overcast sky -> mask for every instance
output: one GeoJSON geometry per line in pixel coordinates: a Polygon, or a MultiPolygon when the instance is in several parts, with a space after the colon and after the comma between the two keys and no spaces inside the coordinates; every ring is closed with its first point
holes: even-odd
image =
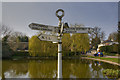
{"type": "Polygon", "coordinates": [[[75,24],[75,23],[79,24],[83,24],[86,26],[94,27],[97,26],[101,28],[103,32],[104,30],[106,34],[107,37],[111,32],[113,32],[117,31],[118,13],[118,3],[116,2],[57,2],[50,2],[52,3],[46,2],[47,3],[43,2],[3,2],[2,5],[2,18],[3,24],[4,24],[14,29],[14,31],[17,31],[22,32],[27,34],[25,35],[31,36],[37,33],[36,32],[36,31],[31,30],[28,26],[30,23],[34,22],[42,24],[55,25],[57,26],[58,22],[58,18],[55,15],[56,10],[60,8],[61,8],[65,11],[65,15],[63,19],[64,22],[68,22],[70,24],[75,24]]]}
{"type": "Polygon", "coordinates": [[[49,2],[47,1],[52,2],[118,2],[120,0],[1,0],[4,2],[49,2]]]}

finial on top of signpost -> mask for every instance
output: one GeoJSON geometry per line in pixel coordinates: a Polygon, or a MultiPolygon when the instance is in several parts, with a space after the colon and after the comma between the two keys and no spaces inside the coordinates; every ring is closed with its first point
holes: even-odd
{"type": "Polygon", "coordinates": [[[60,21],[64,15],[64,10],[60,9],[59,8],[56,12],[56,15],[59,19],[60,21]],[[62,12],[61,16],[60,14],[59,16],[58,12],[62,12]]]}

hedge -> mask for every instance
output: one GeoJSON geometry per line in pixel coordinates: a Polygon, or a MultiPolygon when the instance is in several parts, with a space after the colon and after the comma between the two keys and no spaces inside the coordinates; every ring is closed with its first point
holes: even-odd
{"type": "Polygon", "coordinates": [[[118,45],[116,44],[113,45],[103,46],[100,47],[100,51],[108,53],[118,53],[118,45]]]}

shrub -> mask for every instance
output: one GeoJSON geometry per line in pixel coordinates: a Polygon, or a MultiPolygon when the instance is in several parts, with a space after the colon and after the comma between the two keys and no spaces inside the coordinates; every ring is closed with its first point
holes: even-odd
{"type": "Polygon", "coordinates": [[[112,45],[106,46],[102,46],[101,45],[100,50],[107,53],[117,53],[118,51],[118,45],[116,44],[112,45]]]}
{"type": "Polygon", "coordinates": [[[106,76],[114,78],[116,78],[120,77],[120,70],[107,69],[106,69],[104,70],[103,71],[103,72],[106,76]]]}

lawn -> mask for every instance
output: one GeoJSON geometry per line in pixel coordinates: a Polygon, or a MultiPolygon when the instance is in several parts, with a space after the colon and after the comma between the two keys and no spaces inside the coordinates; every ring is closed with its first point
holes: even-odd
{"type": "Polygon", "coordinates": [[[98,59],[110,61],[118,63],[120,63],[120,59],[116,58],[112,58],[100,57],[88,56],[89,58],[93,58],[98,59]]]}

